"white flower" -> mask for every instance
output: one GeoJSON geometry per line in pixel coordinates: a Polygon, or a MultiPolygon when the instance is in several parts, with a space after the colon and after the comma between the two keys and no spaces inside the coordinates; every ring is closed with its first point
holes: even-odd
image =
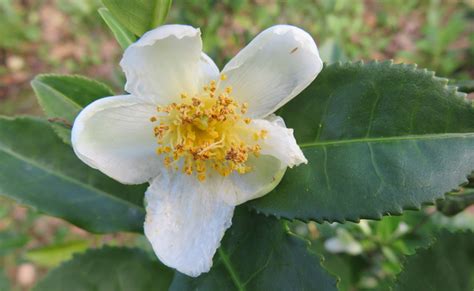
{"type": "Polygon", "coordinates": [[[286,168],[307,162],[293,135],[293,130],[287,128],[281,118],[271,114],[298,94],[313,81],[323,67],[316,44],[309,34],[296,27],[285,25],[274,26],[261,33],[220,71],[213,61],[203,52],[199,29],[183,25],[165,25],[148,32],[125,51],[121,64],[127,78],[126,90],[130,95],[108,97],[96,101],[86,107],[75,120],[72,135],[72,143],[77,156],[88,165],[125,184],[151,183],[145,195],[147,216],[144,226],[145,233],[159,259],[165,264],[191,276],[196,276],[211,269],[212,260],[226,229],[230,227],[234,207],[249,200],[263,196],[278,184],[286,168]]]}

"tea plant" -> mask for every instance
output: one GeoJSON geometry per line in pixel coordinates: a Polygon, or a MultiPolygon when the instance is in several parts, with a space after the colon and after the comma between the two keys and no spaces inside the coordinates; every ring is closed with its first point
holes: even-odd
{"type": "Polygon", "coordinates": [[[326,290],[375,287],[370,278],[378,280],[376,286],[401,290],[472,290],[473,235],[469,232],[450,231],[427,223],[432,213],[418,212],[407,214],[405,210],[420,210],[423,205],[435,203],[442,214],[454,215],[472,203],[474,152],[474,109],[471,101],[452,83],[412,64],[398,64],[388,61],[322,63],[313,37],[295,26],[277,25],[262,32],[220,71],[210,58],[201,52],[200,31],[188,25],[163,25],[172,1],[134,1],[104,0],[99,12],[125,53],[121,63],[127,78],[124,92],[116,92],[94,78],[75,75],[41,74],[31,83],[46,117],[0,117],[0,190],[2,194],[50,215],[59,217],[93,233],[144,232],[153,247],[152,255],[138,248],[108,247],[90,250],[74,257],[53,270],[36,286],[34,290],[326,290]],[[320,234],[313,236],[296,221],[318,223],[320,234]],[[367,268],[367,261],[375,262],[383,275],[367,268]],[[369,221],[406,213],[398,218],[386,218],[376,225],[369,221]],[[351,255],[337,257],[326,252],[351,255]]]}

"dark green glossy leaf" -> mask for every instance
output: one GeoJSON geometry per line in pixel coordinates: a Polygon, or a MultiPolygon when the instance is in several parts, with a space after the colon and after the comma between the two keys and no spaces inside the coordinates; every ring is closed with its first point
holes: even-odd
{"type": "Polygon", "coordinates": [[[100,8],[98,11],[104,21],[112,32],[115,38],[122,48],[125,49],[134,42],[136,41],[136,36],[117,21],[107,8],[100,8]]]}
{"type": "Polygon", "coordinates": [[[418,209],[422,204],[432,203],[449,191],[468,181],[466,177],[474,168],[474,110],[472,104],[453,88],[447,86],[447,80],[437,78],[427,70],[418,70],[412,65],[394,65],[390,62],[374,62],[369,64],[355,63],[328,65],[309,87],[279,112],[289,127],[295,129],[295,135],[309,163],[289,170],[277,188],[269,194],[251,203],[252,207],[263,213],[292,218],[321,221],[356,221],[361,218],[377,219],[386,214],[399,214],[405,209],[418,209]]]}
{"type": "Polygon", "coordinates": [[[102,0],[103,3],[117,20],[125,27],[136,35],[139,36],[143,35],[146,31],[150,30],[164,23],[168,14],[169,10],[171,6],[172,0],[102,0]]]}
{"type": "Polygon", "coordinates": [[[77,255],[71,260],[63,264],[49,273],[34,289],[36,291],[87,291],[92,290],[109,291],[138,291],[167,290],[173,276],[173,272],[155,260],[153,260],[145,253],[142,250],[116,247],[103,247],[105,248],[94,250],[90,250],[84,254],[77,255]]]}
{"type": "Polygon", "coordinates": [[[421,250],[415,255],[408,258],[403,271],[398,275],[396,286],[393,290],[414,291],[422,290],[439,291],[443,291],[447,290],[454,291],[465,291],[474,289],[474,234],[470,233],[450,233],[445,231],[440,234],[438,238],[430,248],[421,250]]]}
{"type": "Polygon", "coordinates": [[[233,225],[226,233],[221,245],[214,258],[214,265],[210,272],[202,275],[197,278],[191,278],[181,274],[176,274],[170,289],[175,290],[304,290],[336,290],[336,280],[327,273],[320,265],[320,258],[308,249],[308,242],[290,233],[283,221],[250,212],[244,208],[238,208],[233,219],[233,225]]]}
{"type": "Polygon", "coordinates": [[[52,124],[54,129],[64,142],[70,143],[70,131],[75,118],[81,109],[90,103],[100,98],[115,95],[110,88],[100,82],[76,75],[37,75],[31,83],[38,99],[39,103],[52,124]]]}
{"type": "Polygon", "coordinates": [[[46,121],[27,117],[12,119],[0,117],[0,194],[11,198],[22,204],[26,204],[50,215],[59,217],[90,231],[95,232],[135,231],[141,232],[144,219],[144,210],[142,206],[143,194],[145,190],[145,186],[124,186],[82,163],[75,155],[70,147],[62,142],[53,131],[46,121]]]}

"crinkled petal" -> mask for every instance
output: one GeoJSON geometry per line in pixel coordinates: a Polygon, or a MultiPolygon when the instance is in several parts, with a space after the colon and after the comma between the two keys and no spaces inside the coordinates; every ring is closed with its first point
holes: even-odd
{"type": "Polygon", "coordinates": [[[226,75],[227,79],[221,82],[219,86],[220,90],[228,86],[233,88],[233,96],[241,103],[245,102],[249,103],[248,115],[253,118],[263,118],[276,110],[297,95],[313,81],[321,70],[323,66],[316,44],[310,35],[301,29],[290,25],[277,25],[267,29],[257,36],[225,66],[222,73],[226,75]]]}
{"type": "Polygon", "coordinates": [[[154,180],[145,195],[147,205],[146,210],[147,214],[144,226],[145,234],[152,245],[155,253],[161,262],[187,275],[195,277],[204,272],[209,271],[212,265],[212,259],[218,247],[226,229],[230,227],[234,208],[221,200],[219,193],[222,189],[221,179],[213,179],[209,177],[205,182],[199,182],[195,175],[189,176],[180,173],[174,174],[165,172],[154,180]]]}
{"type": "Polygon", "coordinates": [[[290,167],[296,166],[302,163],[307,163],[307,160],[297,143],[293,133],[293,129],[286,128],[284,121],[281,117],[275,115],[271,115],[266,119],[253,119],[250,125],[257,131],[263,130],[267,131],[267,136],[263,139],[259,139],[258,143],[261,147],[261,155],[271,155],[278,159],[286,166],[290,167]]]}
{"type": "Polygon", "coordinates": [[[140,100],[130,95],[102,98],[92,103],[82,110],[75,120],[72,132],[72,145],[77,156],[88,165],[125,184],[138,184],[148,181],[158,175],[163,163],[155,153],[156,143],[153,133],[153,125],[149,118],[156,113],[154,106],[138,102],[140,100]]]}
{"type": "Polygon", "coordinates": [[[125,89],[133,95],[150,100],[163,103],[163,98],[169,103],[178,98],[181,93],[194,94],[198,88],[199,84],[201,69],[201,59],[202,43],[200,35],[200,30],[186,25],[165,25],[157,28],[146,33],[136,42],[127,48],[120,63],[125,73],[127,80],[125,89]],[[153,100],[158,96],[162,98],[159,100],[153,100]]]}
{"type": "Polygon", "coordinates": [[[276,187],[281,180],[287,168],[280,160],[272,156],[266,155],[262,155],[257,158],[255,157],[250,157],[247,163],[252,169],[249,173],[243,174],[234,173],[227,177],[223,178],[226,191],[220,192],[224,201],[231,205],[238,205],[250,200],[261,197],[268,193],[276,187]]]}

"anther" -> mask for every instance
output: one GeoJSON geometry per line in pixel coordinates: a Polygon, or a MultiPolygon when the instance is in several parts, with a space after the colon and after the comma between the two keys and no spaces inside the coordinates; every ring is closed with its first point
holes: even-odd
{"type": "MultiPolygon", "coordinates": [[[[253,143],[249,145],[243,142],[241,136],[245,134],[253,135],[255,140],[265,138],[269,132],[265,130],[257,130],[241,131],[242,123],[250,124],[252,119],[241,116],[247,112],[248,104],[244,103],[240,104],[231,97],[232,87],[228,86],[215,97],[215,93],[217,89],[217,84],[216,80],[211,80],[207,86],[203,87],[204,92],[190,96],[184,92],[179,95],[184,99],[181,103],[172,103],[164,107],[157,107],[157,111],[167,114],[149,117],[151,122],[161,121],[153,129],[158,145],[156,153],[163,156],[164,165],[171,170],[181,168],[182,173],[189,175],[194,174],[199,181],[204,181],[210,169],[223,176],[227,176],[235,172],[241,174],[248,173],[252,168],[246,165],[249,155],[260,156],[260,145],[253,143]],[[180,159],[185,161],[179,164],[180,159]]],[[[221,74],[220,79],[225,80],[228,76],[221,74]]]]}

